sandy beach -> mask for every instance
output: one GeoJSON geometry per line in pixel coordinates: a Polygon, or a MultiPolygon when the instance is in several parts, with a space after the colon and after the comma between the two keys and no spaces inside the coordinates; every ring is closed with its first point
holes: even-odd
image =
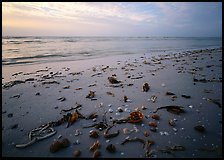
{"type": "Polygon", "coordinates": [[[132,157],[141,158],[149,157],[166,158],[222,158],[222,48],[218,48],[183,52],[183,53],[151,55],[145,54],[122,55],[95,59],[24,65],[2,66],[2,157],[74,157],[74,150],[77,157],[91,157],[110,158],[128,158],[132,157]],[[77,111],[86,118],[80,116],[67,128],[68,120],[58,125],[50,126],[56,133],[46,138],[35,142],[27,147],[19,148],[15,145],[25,144],[31,141],[28,136],[32,130],[46,124],[60,120],[63,116],[75,113],[77,111]],[[125,122],[119,123],[115,120],[127,119],[133,111],[139,111],[143,116],[142,121],[135,123],[125,122]],[[66,137],[70,143],[65,147],[53,153],[49,150],[51,145],[54,141],[60,141],[66,137]],[[105,132],[111,124],[115,124],[109,130],[109,134],[118,133],[110,137],[105,137],[105,132]],[[93,126],[88,128],[83,127],[101,123],[107,124],[105,128],[93,126]],[[90,130],[98,132],[98,138],[90,137],[90,130]],[[111,144],[117,149],[113,152],[109,152],[106,148],[111,144]],[[100,145],[91,151],[90,147],[99,140],[100,145]],[[144,83],[149,83],[149,90],[143,92],[144,83]],[[118,82],[113,84],[107,78],[112,77],[118,82]],[[170,108],[166,106],[180,106],[181,110],[170,108]],[[98,116],[91,118],[86,117],[93,113],[98,116]],[[92,90],[95,95],[88,95],[92,90]],[[123,100],[125,95],[127,99],[123,100]],[[80,151],[80,155],[76,153],[80,151]]]}

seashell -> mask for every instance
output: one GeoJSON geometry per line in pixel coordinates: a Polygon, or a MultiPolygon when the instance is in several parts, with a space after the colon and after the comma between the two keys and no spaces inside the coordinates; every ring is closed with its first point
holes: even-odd
{"type": "Polygon", "coordinates": [[[193,128],[197,131],[202,132],[200,133],[205,132],[205,127],[204,127],[200,125],[196,126],[193,128]]]}
{"type": "Polygon", "coordinates": [[[113,111],[114,110],[110,108],[108,111],[110,112],[108,113],[112,113],[113,111]]]}
{"type": "Polygon", "coordinates": [[[74,149],[73,156],[75,157],[79,157],[81,153],[82,152],[78,149],[76,149],[75,151],[74,149]]]}
{"type": "Polygon", "coordinates": [[[141,108],[143,109],[141,110],[143,110],[147,109],[143,104],[141,108]]]}
{"type": "Polygon", "coordinates": [[[144,132],[144,136],[147,137],[149,136],[149,132],[145,131],[144,132]]]}
{"type": "Polygon", "coordinates": [[[100,147],[100,142],[98,140],[95,142],[94,143],[92,146],[91,145],[89,150],[92,151],[94,151],[100,147]]]}
{"type": "Polygon", "coordinates": [[[161,86],[164,87],[166,86],[165,83],[162,83],[161,86]]]}
{"type": "Polygon", "coordinates": [[[150,87],[148,83],[144,83],[143,86],[143,92],[149,92],[147,91],[151,88],[150,87]]]}
{"type": "Polygon", "coordinates": [[[95,121],[98,119],[94,118],[92,120],[93,122],[97,122],[95,121]]]}
{"type": "Polygon", "coordinates": [[[98,158],[101,154],[102,153],[98,150],[96,150],[93,154],[93,158],[98,158]]]}
{"type": "Polygon", "coordinates": [[[62,148],[62,144],[58,141],[53,142],[50,146],[50,152],[54,153],[58,151],[62,148]]]}
{"type": "Polygon", "coordinates": [[[60,141],[62,142],[60,142],[62,147],[64,148],[69,146],[70,145],[70,141],[66,138],[65,138],[60,141]]]}
{"type": "Polygon", "coordinates": [[[93,138],[97,138],[99,135],[100,134],[96,131],[92,130],[89,132],[89,136],[93,138]]]}
{"type": "Polygon", "coordinates": [[[170,126],[175,126],[175,121],[173,120],[169,120],[168,122],[170,126]]]}
{"type": "Polygon", "coordinates": [[[124,98],[124,102],[127,102],[128,98],[127,96],[124,96],[123,100],[124,98]]]}
{"type": "Polygon", "coordinates": [[[91,91],[89,91],[89,94],[85,97],[88,98],[94,98],[95,94],[95,92],[91,91]]]}
{"type": "Polygon", "coordinates": [[[116,151],[116,147],[112,144],[109,144],[106,148],[107,151],[115,153],[114,152],[116,151]]]}
{"type": "Polygon", "coordinates": [[[123,112],[123,109],[120,107],[118,107],[118,112],[123,112]]]}
{"type": "Polygon", "coordinates": [[[177,129],[175,128],[172,129],[176,132],[177,132],[177,129]]]}
{"type": "Polygon", "coordinates": [[[130,114],[131,110],[127,108],[126,108],[124,110],[125,112],[129,112],[130,114]]]}
{"type": "Polygon", "coordinates": [[[154,122],[149,122],[148,125],[152,127],[157,127],[157,124],[154,122]]]}
{"type": "Polygon", "coordinates": [[[158,114],[155,114],[151,115],[151,119],[152,118],[156,120],[159,120],[160,118],[158,114]]]}
{"type": "Polygon", "coordinates": [[[115,84],[120,83],[115,77],[108,77],[108,79],[111,84],[115,84]]]}
{"type": "Polygon", "coordinates": [[[130,132],[130,130],[128,128],[124,128],[123,131],[124,134],[129,134],[130,132]]]}
{"type": "Polygon", "coordinates": [[[120,113],[117,113],[114,115],[119,116],[120,116],[120,113]]]}

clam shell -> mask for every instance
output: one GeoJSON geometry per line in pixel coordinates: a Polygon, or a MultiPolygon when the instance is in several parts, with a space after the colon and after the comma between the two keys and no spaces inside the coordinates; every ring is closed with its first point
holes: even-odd
{"type": "Polygon", "coordinates": [[[75,151],[74,149],[73,156],[75,157],[79,157],[81,153],[82,152],[78,149],[76,149],[75,151]]]}

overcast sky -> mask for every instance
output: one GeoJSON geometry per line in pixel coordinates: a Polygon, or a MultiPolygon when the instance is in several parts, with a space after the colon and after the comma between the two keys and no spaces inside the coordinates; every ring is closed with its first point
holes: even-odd
{"type": "Polygon", "coordinates": [[[126,3],[116,2],[64,2],[24,2],[2,2],[2,28],[3,36],[25,36],[29,35],[36,36],[191,36],[196,37],[201,36],[205,37],[214,36],[222,37],[222,2],[155,2],[124,2],[126,3]]]}

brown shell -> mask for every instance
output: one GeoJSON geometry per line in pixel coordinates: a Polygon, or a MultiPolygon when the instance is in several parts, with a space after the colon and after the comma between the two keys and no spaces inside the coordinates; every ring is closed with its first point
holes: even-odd
{"type": "Polygon", "coordinates": [[[96,143],[95,141],[94,143],[91,147],[90,145],[90,151],[94,151],[100,147],[100,143],[97,139],[96,143]]]}
{"type": "Polygon", "coordinates": [[[159,120],[160,118],[158,114],[155,114],[151,115],[151,119],[152,118],[156,120],[159,120]]]}
{"type": "Polygon", "coordinates": [[[147,137],[149,136],[149,132],[148,131],[144,131],[144,136],[147,137]]]}
{"type": "Polygon", "coordinates": [[[75,157],[79,157],[81,155],[81,151],[79,149],[75,149],[77,150],[74,150],[73,155],[75,157]]]}
{"type": "Polygon", "coordinates": [[[64,146],[64,148],[69,146],[70,145],[70,141],[66,138],[65,138],[61,140],[61,144],[63,148],[64,146]]]}
{"type": "Polygon", "coordinates": [[[97,138],[99,135],[100,134],[96,131],[91,131],[89,134],[89,136],[93,138],[97,138]]]}
{"type": "Polygon", "coordinates": [[[58,151],[62,148],[62,144],[58,141],[53,142],[50,146],[50,152],[54,153],[58,151]]]}
{"type": "Polygon", "coordinates": [[[156,122],[149,122],[148,125],[152,127],[157,127],[157,126],[156,122]]]}

